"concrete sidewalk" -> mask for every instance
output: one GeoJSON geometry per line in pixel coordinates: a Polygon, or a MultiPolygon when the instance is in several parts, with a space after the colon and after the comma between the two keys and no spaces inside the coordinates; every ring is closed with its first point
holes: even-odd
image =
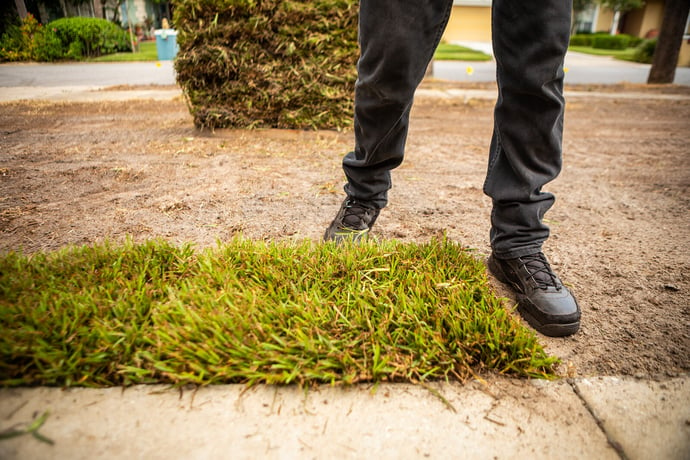
{"type": "Polygon", "coordinates": [[[126,389],[58,389],[44,388],[0,389],[0,430],[20,429],[45,412],[50,414],[38,432],[55,443],[51,445],[27,434],[0,442],[0,459],[98,459],[351,458],[413,459],[432,458],[505,459],[520,458],[543,459],[690,459],[690,381],[687,376],[661,382],[607,377],[554,382],[505,379],[465,384],[433,384],[426,388],[407,384],[384,384],[375,389],[368,386],[338,387],[321,386],[305,392],[294,386],[257,386],[249,389],[238,385],[206,387],[181,391],[161,386],[137,386],[126,389]]]}
{"type": "MultiPolygon", "coordinates": [[[[143,62],[100,63],[0,63],[0,89],[13,88],[41,88],[72,87],[76,86],[98,88],[120,85],[172,85],[177,84],[173,61],[147,61],[143,62]]],[[[606,56],[595,56],[569,51],[565,59],[565,84],[591,84],[646,83],[651,65],[622,61],[606,56]]],[[[453,81],[474,82],[495,82],[496,72],[495,62],[434,61],[432,66],[434,78],[453,81]]],[[[690,67],[680,67],[676,69],[674,84],[690,85],[690,67]]]]}

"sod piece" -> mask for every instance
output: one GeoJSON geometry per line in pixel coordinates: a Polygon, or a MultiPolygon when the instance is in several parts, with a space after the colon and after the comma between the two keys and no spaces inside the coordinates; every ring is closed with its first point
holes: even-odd
{"type": "Polygon", "coordinates": [[[352,122],[354,86],[358,54],[357,33],[358,2],[354,0],[181,0],[176,3],[174,15],[179,51],[174,64],[178,82],[186,99],[196,127],[202,129],[260,127],[264,128],[327,129],[348,127],[352,122]]]}
{"type": "Polygon", "coordinates": [[[128,385],[138,383],[207,384],[217,383],[338,384],[389,381],[463,380],[485,370],[517,376],[552,377],[556,358],[547,356],[532,332],[513,317],[490,291],[484,265],[459,245],[443,239],[422,244],[386,242],[341,247],[307,242],[259,242],[238,238],[212,249],[197,252],[190,246],[177,247],[159,240],[138,244],[84,246],[28,256],[11,252],[0,257],[0,386],[36,385],[81,386],[128,385]]]}

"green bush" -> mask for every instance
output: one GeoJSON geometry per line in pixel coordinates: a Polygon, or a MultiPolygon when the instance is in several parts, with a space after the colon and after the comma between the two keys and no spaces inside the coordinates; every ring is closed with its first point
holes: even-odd
{"type": "Polygon", "coordinates": [[[46,29],[44,28],[42,33],[35,37],[35,52],[34,59],[38,61],[50,62],[62,59],[64,55],[62,43],[56,33],[51,29],[46,29]]]}
{"type": "Polygon", "coordinates": [[[15,61],[24,60],[22,55],[25,51],[25,46],[23,45],[22,34],[19,26],[15,25],[10,25],[0,37],[0,61],[15,61]]]}
{"type": "Polygon", "coordinates": [[[644,40],[645,39],[636,36],[630,35],[626,35],[629,39],[628,47],[635,48],[641,44],[644,40]]]}
{"type": "Polygon", "coordinates": [[[357,33],[358,1],[352,0],[182,0],[176,2],[173,21],[178,31],[179,50],[175,62],[177,80],[183,90],[197,127],[209,129],[231,127],[317,128],[341,128],[351,124],[354,87],[358,54],[357,33]]]}
{"type": "Polygon", "coordinates": [[[119,26],[105,19],[82,17],[71,17],[58,19],[47,24],[45,28],[55,33],[62,46],[64,57],[77,60],[87,57],[95,57],[120,51],[132,51],[127,33],[119,26]]]}
{"type": "Polygon", "coordinates": [[[625,50],[629,46],[630,38],[626,35],[621,34],[619,35],[594,35],[592,38],[592,47],[596,49],[619,50],[625,50]]]}
{"type": "Polygon", "coordinates": [[[638,46],[633,56],[633,61],[647,64],[652,63],[655,50],[657,42],[657,39],[651,39],[647,40],[643,40],[638,46]]]}
{"type": "Polygon", "coordinates": [[[590,47],[592,44],[592,39],[594,35],[590,34],[581,34],[579,33],[570,37],[570,46],[583,46],[590,47]]]}
{"type": "Polygon", "coordinates": [[[36,45],[35,41],[43,32],[43,28],[33,15],[28,14],[19,25],[13,25],[9,26],[6,32],[0,38],[0,60],[5,61],[23,61],[35,59],[36,53],[36,45]]]}
{"type": "Polygon", "coordinates": [[[628,40],[627,45],[627,47],[632,48],[634,48],[638,46],[638,45],[644,40],[640,38],[632,35],[626,34],[618,34],[617,37],[623,37],[627,39],[628,40]]]}
{"type": "Polygon", "coordinates": [[[62,18],[43,26],[30,14],[18,25],[10,26],[0,39],[0,61],[53,61],[63,59],[69,59],[80,60],[86,57],[94,57],[119,51],[130,51],[131,47],[127,33],[117,25],[104,19],[80,17],[62,18]]]}

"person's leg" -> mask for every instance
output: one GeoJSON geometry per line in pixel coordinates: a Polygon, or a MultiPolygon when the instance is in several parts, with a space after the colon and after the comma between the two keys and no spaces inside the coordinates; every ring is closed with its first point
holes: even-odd
{"type": "Polygon", "coordinates": [[[343,167],[347,180],[345,191],[347,196],[334,220],[325,232],[324,239],[340,241],[346,239],[356,240],[366,235],[375,222],[379,212],[387,203],[387,193],[391,186],[391,170],[400,165],[403,159],[411,108],[415,90],[423,78],[427,67],[439,42],[448,20],[453,0],[360,0],[359,28],[360,58],[358,62],[358,77],[355,89],[354,125],[355,149],[343,158],[343,167]]]}
{"type": "Polygon", "coordinates": [[[563,95],[563,62],[569,39],[571,2],[567,0],[551,0],[520,2],[505,0],[494,0],[492,13],[494,52],[497,66],[498,96],[494,117],[494,132],[491,144],[488,170],[484,190],[493,200],[491,243],[495,255],[501,258],[512,258],[540,251],[542,243],[549,237],[549,228],[541,222],[544,214],[554,203],[554,195],[542,191],[542,187],[560,173],[564,102],[563,95]]]}
{"type": "Polygon", "coordinates": [[[357,200],[370,203],[379,210],[387,204],[387,192],[391,186],[390,171],[402,162],[414,92],[421,81],[446,26],[453,0],[362,0],[360,4],[359,35],[361,54],[358,64],[358,76],[355,92],[354,120],[355,140],[354,150],[344,157],[343,166],[348,182],[346,189],[347,194],[357,200]]]}
{"type": "Polygon", "coordinates": [[[544,334],[558,336],[574,334],[579,328],[580,309],[572,295],[555,274],[541,251],[542,245],[549,235],[549,229],[543,222],[544,214],[554,203],[554,195],[542,191],[542,187],[558,175],[562,166],[563,96],[563,63],[568,44],[572,3],[567,0],[548,0],[521,2],[506,0],[494,0],[492,12],[494,53],[497,65],[498,98],[494,114],[494,129],[484,190],[492,199],[491,234],[492,255],[489,260],[489,269],[502,281],[512,286],[518,292],[518,309],[531,325],[544,334]]]}

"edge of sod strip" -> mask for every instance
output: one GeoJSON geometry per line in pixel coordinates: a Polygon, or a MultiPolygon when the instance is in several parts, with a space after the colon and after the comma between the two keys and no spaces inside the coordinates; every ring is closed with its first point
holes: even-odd
{"type": "Polygon", "coordinates": [[[176,246],[163,241],[71,247],[54,252],[25,255],[16,252],[0,255],[0,386],[107,386],[143,383],[200,384],[232,383],[317,384],[350,384],[360,382],[462,380],[485,370],[521,377],[554,378],[557,359],[546,354],[533,333],[507,311],[489,287],[484,264],[463,247],[444,238],[420,244],[389,241],[341,246],[290,241],[266,242],[237,238],[211,249],[197,251],[190,245],[176,246]]]}

